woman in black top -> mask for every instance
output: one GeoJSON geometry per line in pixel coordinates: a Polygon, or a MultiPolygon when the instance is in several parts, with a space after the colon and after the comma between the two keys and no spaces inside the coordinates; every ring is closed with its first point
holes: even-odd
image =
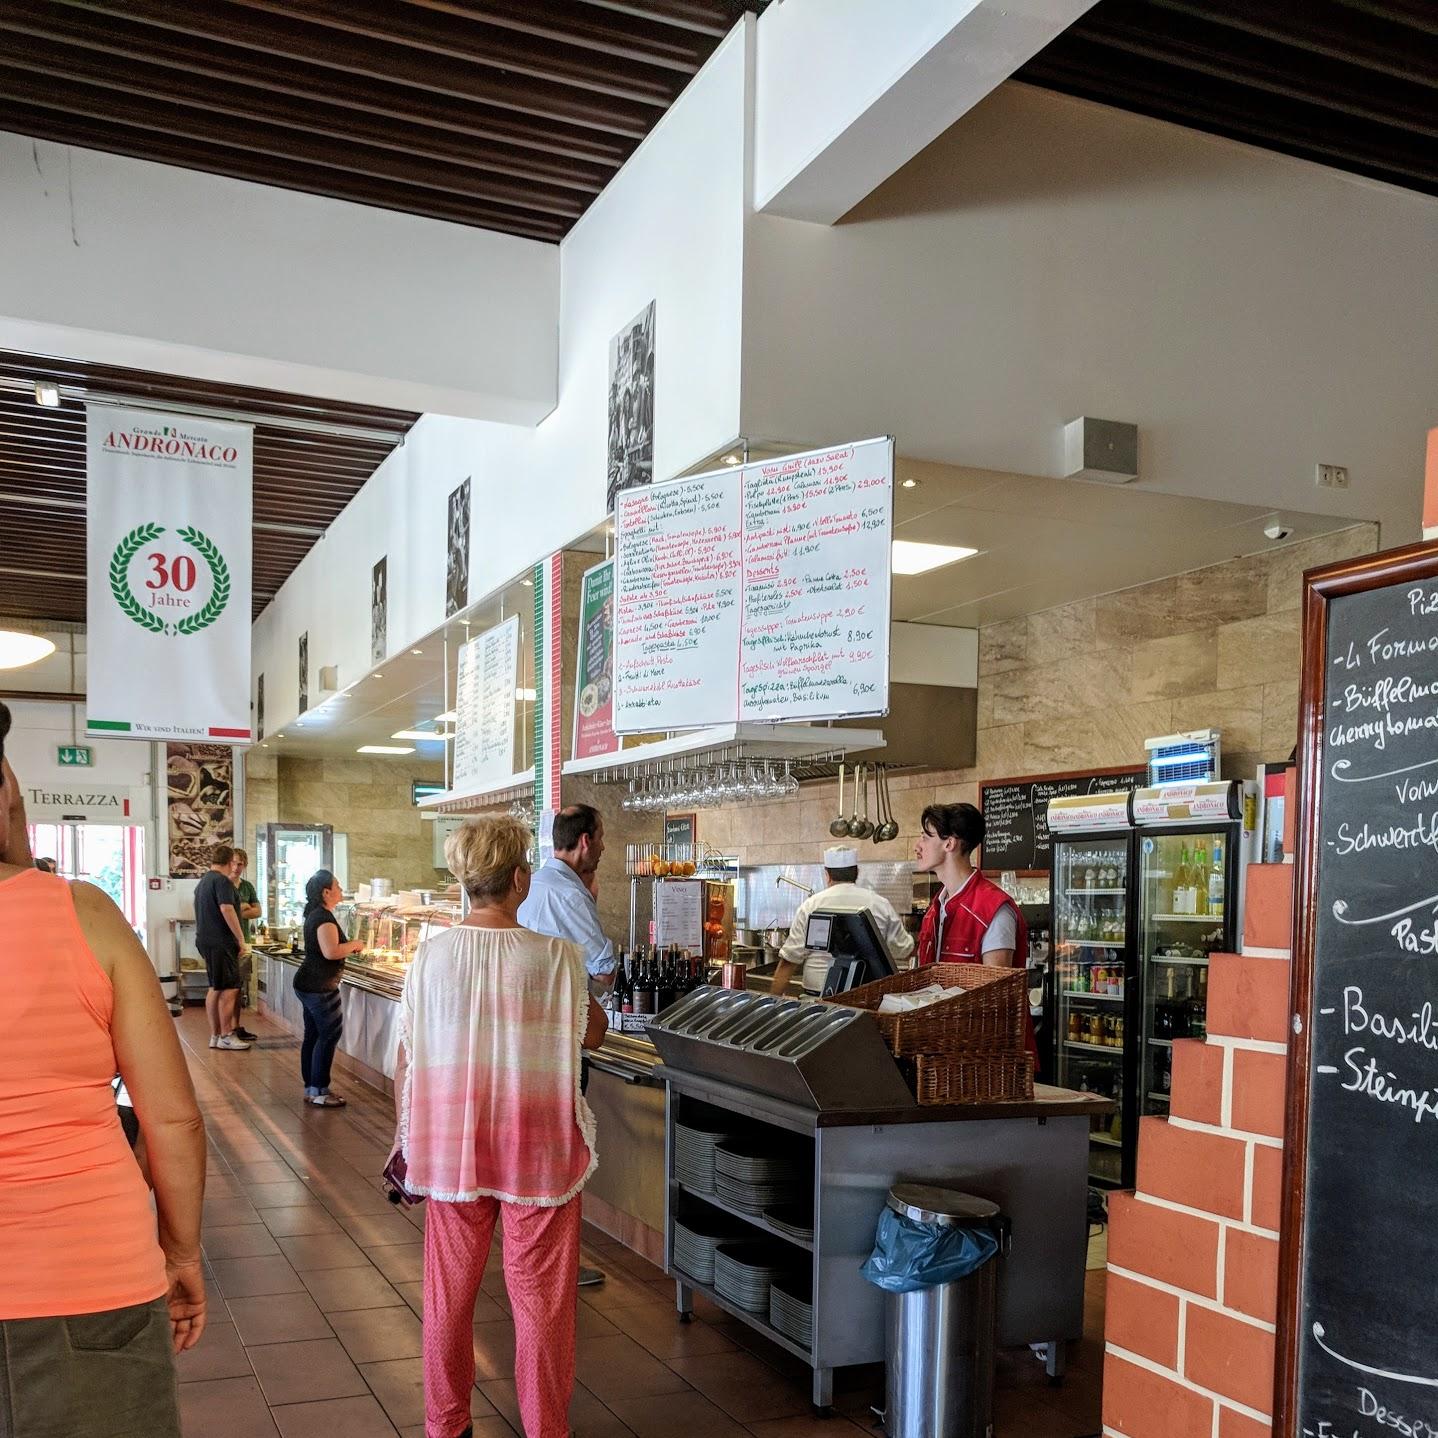
{"type": "Polygon", "coordinates": [[[307,1103],[323,1107],[343,1107],[345,1100],[329,1092],[332,1060],[344,1027],[340,987],[345,958],[362,951],[363,943],[346,940],[332,910],[343,898],[342,888],[331,871],[322,869],[307,881],[304,926],[304,958],[292,984],[304,1010],[304,1034],[300,1059],[307,1103]]]}

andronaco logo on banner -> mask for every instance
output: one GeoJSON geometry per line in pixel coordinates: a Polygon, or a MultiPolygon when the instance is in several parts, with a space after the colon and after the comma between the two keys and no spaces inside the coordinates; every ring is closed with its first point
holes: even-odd
{"type": "Polygon", "coordinates": [[[250,741],[252,434],[250,426],[95,405],[87,407],[88,543],[88,639],[87,732],[144,739],[209,739],[245,743],[250,741]]]}

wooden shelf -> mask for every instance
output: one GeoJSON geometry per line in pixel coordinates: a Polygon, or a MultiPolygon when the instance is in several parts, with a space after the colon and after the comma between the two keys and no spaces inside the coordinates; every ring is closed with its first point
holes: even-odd
{"type": "Polygon", "coordinates": [[[705,1284],[678,1268],[670,1266],[669,1275],[679,1283],[703,1295],[720,1308],[749,1326],[806,1363],[812,1365],[813,1358],[811,1349],[803,1347],[772,1326],[766,1317],[744,1308],[721,1295],[711,1286],[705,1284]]]}
{"type": "Polygon", "coordinates": [[[678,1190],[725,1213],[748,1223],[761,1230],[770,1236],[804,1250],[813,1253],[813,1241],[796,1238],[774,1225],[762,1215],[751,1213],[736,1206],[715,1195],[705,1193],[676,1180],[675,1186],[678,1190]]]}

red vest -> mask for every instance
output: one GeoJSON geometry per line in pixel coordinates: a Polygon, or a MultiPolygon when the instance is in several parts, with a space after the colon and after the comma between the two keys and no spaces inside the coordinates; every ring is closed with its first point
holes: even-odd
{"type": "Polygon", "coordinates": [[[982,938],[1003,906],[1014,906],[1017,921],[1013,967],[1026,967],[1028,955],[1028,938],[1025,919],[1008,894],[980,873],[976,873],[945,905],[941,954],[937,953],[939,896],[934,897],[922,921],[917,948],[917,964],[921,966],[939,962],[982,963],[982,938]]]}
{"type": "MultiPolygon", "coordinates": [[[[982,963],[982,938],[1004,905],[1013,905],[1016,918],[1015,948],[1012,967],[1026,970],[1028,955],[1028,933],[1023,913],[1000,887],[977,872],[945,905],[942,935],[942,953],[937,953],[939,928],[939,895],[934,896],[922,922],[917,947],[917,965],[922,966],[937,962],[982,963]]],[[[1025,997],[1025,1037],[1027,1050],[1038,1060],[1036,1038],[1025,997]]]]}

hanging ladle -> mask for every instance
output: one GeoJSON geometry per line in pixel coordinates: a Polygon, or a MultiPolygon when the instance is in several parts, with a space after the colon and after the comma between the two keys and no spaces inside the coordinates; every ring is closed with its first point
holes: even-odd
{"type": "Polygon", "coordinates": [[[879,843],[888,842],[897,837],[900,828],[893,816],[891,794],[889,788],[889,780],[886,766],[880,765],[879,770],[879,789],[882,801],[882,819],[873,834],[874,841],[879,843]]]}
{"type": "Polygon", "coordinates": [[[829,824],[829,833],[836,838],[847,836],[849,831],[848,822],[844,815],[844,791],[846,767],[845,763],[841,762],[838,771],[839,787],[838,813],[835,819],[829,824]]]}
{"type": "Polygon", "coordinates": [[[873,766],[859,765],[857,783],[863,788],[863,815],[862,819],[855,815],[848,827],[849,836],[861,840],[870,836],[874,831],[874,825],[870,822],[868,798],[869,794],[868,775],[873,766]]]}

